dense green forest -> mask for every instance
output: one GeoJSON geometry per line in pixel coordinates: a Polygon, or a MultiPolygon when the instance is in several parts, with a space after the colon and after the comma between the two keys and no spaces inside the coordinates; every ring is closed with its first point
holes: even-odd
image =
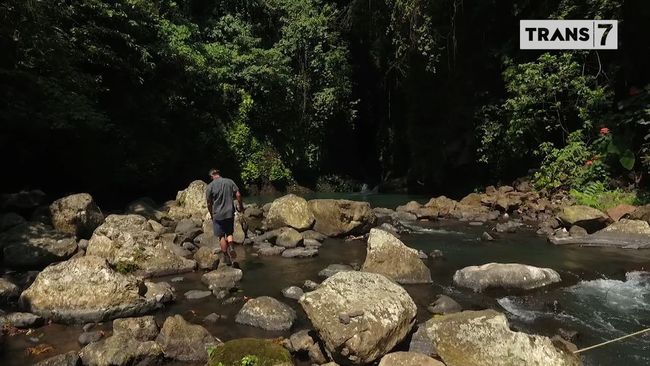
{"type": "Polygon", "coordinates": [[[622,190],[647,186],[650,163],[650,45],[648,27],[650,7],[647,1],[587,0],[578,1],[416,0],[4,0],[0,6],[0,147],[4,162],[3,192],[36,186],[54,194],[85,190],[104,197],[143,195],[168,196],[215,165],[253,192],[273,186],[280,189],[296,184],[314,188],[349,189],[355,180],[388,190],[460,194],[489,183],[507,182],[530,173],[537,189],[622,190]],[[519,19],[619,19],[619,49],[615,51],[522,51],[517,48],[519,19]]]}

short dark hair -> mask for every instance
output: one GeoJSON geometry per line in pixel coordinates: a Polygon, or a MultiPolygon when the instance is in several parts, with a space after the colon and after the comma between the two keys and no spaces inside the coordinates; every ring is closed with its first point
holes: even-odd
{"type": "Polygon", "coordinates": [[[216,175],[220,175],[220,170],[215,168],[213,168],[209,170],[209,175],[211,176],[216,175]]]}

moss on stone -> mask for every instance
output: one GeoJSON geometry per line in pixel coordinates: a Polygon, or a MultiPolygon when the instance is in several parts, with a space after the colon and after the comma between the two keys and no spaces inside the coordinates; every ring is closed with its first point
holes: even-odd
{"type": "Polygon", "coordinates": [[[216,346],[209,351],[209,359],[208,366],[241,366],[241,360],[247,356],[256,356],[258,360],[257,366],[268,366],[293,365],[292,359],[289,351],[279,344],[271,340],[248,338],[242,338],[229,341],[221,345],[216,346]]]}

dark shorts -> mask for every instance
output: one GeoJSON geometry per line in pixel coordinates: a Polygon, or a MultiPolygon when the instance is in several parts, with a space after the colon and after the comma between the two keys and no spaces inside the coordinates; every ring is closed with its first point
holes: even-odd
{"type": "Polygon", "coordinates": [[[213,219],[213,227],[214,235],[219,238],[226,236],[232,235],[234,230],[234,218],[230,218],[222,220],[213,219]]]}

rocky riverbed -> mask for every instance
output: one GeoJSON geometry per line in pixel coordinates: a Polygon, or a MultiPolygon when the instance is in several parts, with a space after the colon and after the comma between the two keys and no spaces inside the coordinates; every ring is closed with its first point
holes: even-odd
{"type": "Polygon", "coordinates": [[[646,272],[650,256],[643,243],[650,242],[645,207],[619,210],[605,213],[542,197],[523,186],[491,188],[456,201],[443,197],[404,203],[395,209],[372,207],[366,202],[336,199],[305,199],[290,194],[263,205],[251,204],[238,216],[235,235],[240,269],[224,266],[209,224],[203,193],[205,183],[197,181],[178,194],[175,200],[160,206],[145,198],[134,202],[124,211],[106,216],[87,193],[64,197],[43,208],[39,192],[5,197],[0,224],[4,271],[0,283],[3,331],[1,341],[3,365],[23,365],[42,361],[52,365],[199,364],[228,364],[254,354],[272,364],[344,364],[503,365],[510,356],[532,365],[608,365],[616,359],[635,366],[649,363],[639,339],[579,358],[573,354],[574,341],[579,347],[650,325],[648,280],[646,272]],[[615,305],[599,310],[600,323],[584,315],[591,310],[579,305],[580,296],[599,296],[584,291],[595,283],[589,281],[619,281],[624,290],[616,301],[632,308],[632,313],[621,313],[615,305]],[[430,320],[431,312],[448,313],[430,320]],[[610,333],[596,330],[601,326],[610,326],[610,333]],[[606,248],[580,248],[585,245],[598,245],[606,248]],[[571,313],[560,308],[566,303],[571,313]]]}

